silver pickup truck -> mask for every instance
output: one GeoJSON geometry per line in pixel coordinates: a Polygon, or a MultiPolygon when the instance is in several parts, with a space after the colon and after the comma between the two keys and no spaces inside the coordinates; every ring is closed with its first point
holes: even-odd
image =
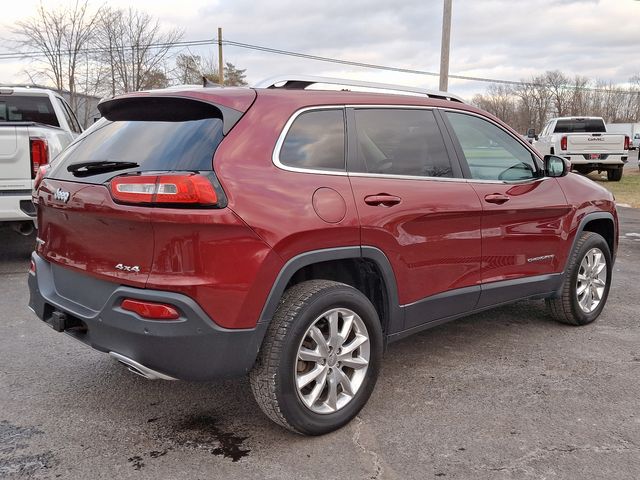
{"type": "Polygon", "coordinates": [[[62,97],[52,90],[23,87],[0,87],[0,223],[10,222],[16,231],[27,236],[33,231],[35,210],[31,201],[31,192],[33,183],[39,168],[47,164],[59,154],[83,130],[70,107],[62,97]]]}

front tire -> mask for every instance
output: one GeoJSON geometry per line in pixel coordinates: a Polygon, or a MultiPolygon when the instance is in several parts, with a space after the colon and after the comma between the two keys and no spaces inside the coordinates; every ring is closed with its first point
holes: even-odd
{"type": "Polygon", "coordinates": [[[612,271],[612,259],[609,247],[604,238],[595,232],[582,232],[570,257],[566,276],[561,295],[557,298],[547,299],[546,303],[553,318],[562,323],[579,326],[589,324],[598,318],[606,303],[611,283],[612,271]]]}
{"type": "Polygon", "coordinates": [[[382,354],[382,330],[376,309],[361,292],[345,284],[324,280],[311,280],[293,286],[285,292],[268,329],[255,366],[250,373],[251,388],[258,405],[271,420],[292,431],[308,435],[319,435],[338,429],[354,418],[367,401],[376,383],[382,354]]]}

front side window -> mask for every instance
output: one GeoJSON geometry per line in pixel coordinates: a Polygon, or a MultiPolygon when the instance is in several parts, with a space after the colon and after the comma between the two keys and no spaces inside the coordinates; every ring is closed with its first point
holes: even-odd
{"type": "Polygon", "coordinates": [[[358,161],[355,170],[366,173],[432,177],[452,177],[453,173],[443,138],[432,111],[420,109],[386,109],[357,109],[355,113],[357,137],[357,151],[358,161]]]}
{"type": "Polygon", "coordinates": [[[279,154],[279,160],[284,165],[298,168],[336,170],[345,170],[345,130],[344,113],[342,109],[328,109],[326,110],[314,110],[302,113],[294,121],[287,133],[279,154]]]}
{"type": "Polygon", "coordinates": [[[536,164],[532,153],[518,141],[502,129],[490,122],[475,116],[460,113],[446,112],[447,117],[454,130],[463,152],[470,170],[471,178],[485,180],[518,181],[530,179],[536,177],[536,164]]]}

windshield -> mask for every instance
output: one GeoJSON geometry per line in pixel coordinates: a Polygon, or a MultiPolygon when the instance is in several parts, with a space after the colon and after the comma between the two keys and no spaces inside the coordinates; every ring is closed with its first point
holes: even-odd
{"type": "Polygon", "coordinates": [[[60,126],[49,97],[45,96],[40,96],[26,95],[22,96],[16,95],[0,95],[0,122],[35,122],[58,127],[60,126]]]}
{"type": "Polygon", "coordinates": [[[607,133],[603,119],[567,119],[565,120],[558,120],[555,128],[554,133],[607,133]]]}

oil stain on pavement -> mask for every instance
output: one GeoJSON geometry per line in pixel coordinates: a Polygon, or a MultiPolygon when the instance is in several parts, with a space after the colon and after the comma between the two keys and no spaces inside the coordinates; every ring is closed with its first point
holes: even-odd
{"type": "Polygon", "coordinates": [[[39,470],[51,468],[54,464],[54,460],[52,452],[48,451],[43,453],[31,454],[24,452],[30,445],[31,437],[44,433],[35,427],[23,427],[17,426],[5,420],[0,420],[0,478],[10,477],[8,476],[28,477],[34,474],[39,470]]]}
{"type": "Polygon", "coordinates": [[[187,449],[199,450],[237,462],[242,458],[248,456],[251,450],[243,443],[250,437],[240,435],[226,430],[221,426],[217,418],[208,414],[188,416],[176,423],[164,425],[161,418],[151,418],[146,423],[152,423],[158,430],[156,437],[163,448],[127,458],[129,462],[135,470],[143,469],[146,461],[164,456],[171,451],[187,449]]]}

